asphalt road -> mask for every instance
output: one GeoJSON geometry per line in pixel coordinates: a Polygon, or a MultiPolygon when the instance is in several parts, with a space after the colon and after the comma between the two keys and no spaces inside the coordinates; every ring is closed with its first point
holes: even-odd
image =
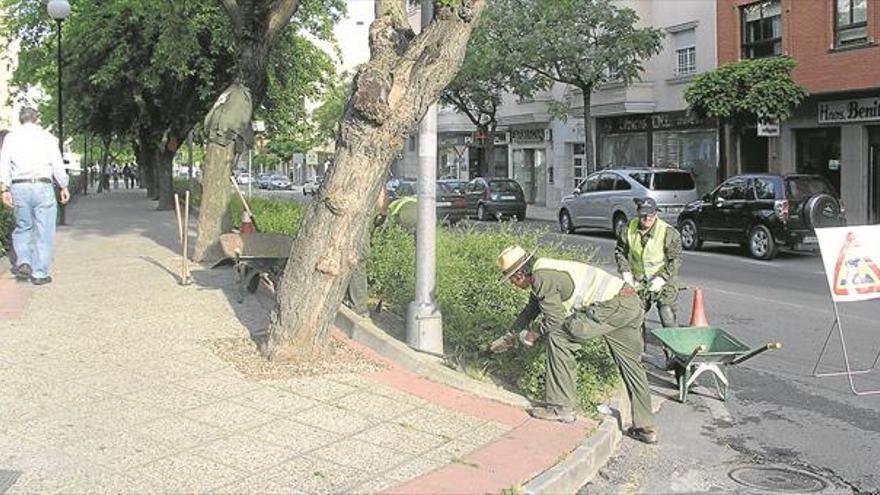
{"type": "MultiPolygon", "coordinates": [[[[749,345],[781,341],[783,349],[767,352],[728,370],[732,393],[725,403],[712,396],[712,381],[707,377],[685,405],[677,402],[672,377],[656,368],[651,370],[655,392],[671,399],[666,401],[659,416],[660,444],[647,447],[627,439],[617,458],[581,493],[674,493],[714,491],[760,493],[762,485],[768,493],[811,493],[880,492],[880,395],[854,396],[845,377],[813,378],[813,367],[834,318],[820,257],[785,252],[770,263],[746,258],[738,247],[710,245],[703,252],[686,252],[682,272],[682,283],[703,288],[708,320],[749,345]],[[733,478],[753,485],[737,483],[733,478]]],[[[861,367],[869,367],[880,350],[880,301],[844,304],[839,306],[851,359],[861,367]]],[[[547,237],[569,243],[598,245],[600,261],[613,270],[613,237],[595,233],[565,235],[553,233],[547,237]]],[[[880,389],[880,369],[857,378],[856,386],[861,389],[880,389]]],[[[825,361],[828,369],[842,366],[839,340],[834,339],[825,361]]],[[[683,292],[679,307],[679,323],[686,323],[691,310],[692,292],[683,292]]],[[[660,325],[655,311],[649,314],[648,327],[660,325]]],[[[659,349],[652,346],[648,349],[659,364],[659,349]]]]}
{"type": "MultiPolygon", "coordinates": [[[[660,444],[649,447],[627,439],[616,458],[581,493],[675,493],[717,491],[747,493],[823,493],[880,492],[880,395],[854,396],[845,377],[813,378],[813,367],[834,319],[827,283],[819,256],[784,253],[770,262],[753,260],[743,255],[739,247],[708,244],[701,252],[686,252],[681,277],[682,284],[703,287],[707,317],[712,325],[718,326],[750,346],[781,341],[783,349],[765,353],[727,370],[731,385],[727,402],[714,398],[708,376],[683,405],[679,403],[671,375],[649,366],[654,392],[667,398],[658,417],[660,444]]],[[[869,368],[880,350],[880,300],[839,305],[851,360],[856,368],[869,368]]],[[[545,241],[595,246],[599,263],[613,272],[613,237],[607,233],[581,232],[571,235],[557,234],[555,224],[526,220],[523,227],[547,230],[545,241]]],[[[842,370],[840,346],[836,333],[830,342],[823,369],[842,370]]],[[[880,369],[856,378],[857,389],[880,389],[880,369]]],[[[679,302],[679,321],[686,324],[692,307],[692,291],[686,291],[679,302]]],[[[303,201],[302,194],[276,191],[273,195],[303,201]]],[[[651,363],[660,363],[660,349],[650,345],[651,363]]],[[[660,326],[656,312],[649,313],[648,327],[660,326]]],[[[483,223],[478,228],[493,228],[494,223],[483,223]]]]}

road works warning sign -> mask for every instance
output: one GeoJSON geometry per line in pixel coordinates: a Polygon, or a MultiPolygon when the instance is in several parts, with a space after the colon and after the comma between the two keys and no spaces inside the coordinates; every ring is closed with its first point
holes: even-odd
{"type": "Polygon", "coordinates": [[[880,225],[864,226],[842,227],[816,229],[824,266],[833,300],[838,302],[861,301],[880,297],[880,225]]]}

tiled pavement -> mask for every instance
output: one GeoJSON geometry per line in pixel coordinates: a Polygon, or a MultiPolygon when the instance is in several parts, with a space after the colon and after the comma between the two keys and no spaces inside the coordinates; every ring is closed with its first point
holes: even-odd
{"type": "MultiPolygon", "coordinates": [[[[517,439],[530,443],[535,437],[562,437],[572,445],[553,446],[567,452],[593,425],[581,421],[563,434],[528,419],[520,410],[478,399],[413,376],[393,367],[383,371],[257,381],[248,379],[210,350],[208,343],[215,339],[247,337],[250,330],[266,326],[266,310],[251,296],[242,304],[235,303],[229,270],[194,270],[195,285],[183,288],[176,283],[176,228],[172,212],[155,212],[141,191],[120,191],[84,198],[67,212],[70,226],[61,228],[52,274],[56,282],[40,288],[14,282],[6,272],[0,283],[0,470],[20,473],[8,492],[129,492],[300,493],[400,491],[433,492],[439,487],[496,491],[523,482],[554,461],[559,451],[537,449],[525,471],[521,465],[506,478],[498,474],[511,470],[492,449],[528,449],[503,444],[517,439]]],[[[513,464],[529,461],[531,453],[519,453],[513,464]]]]}

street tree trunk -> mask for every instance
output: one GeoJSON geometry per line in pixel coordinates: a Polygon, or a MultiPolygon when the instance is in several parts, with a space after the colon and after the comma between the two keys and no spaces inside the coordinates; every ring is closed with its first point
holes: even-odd
{"type": "Polygon", "coordinates": [[[365,236],[386,171],[392,158],[402,149],[405,139],[457,72],[464,57],[468,40],[487,0],[465,0],[452,7],[439,7],[433,21],[414,39],[399,1],[390,0],[379,4],[380,15],[370,28],[371,59],[359,72],[355,82],[355,90],[347,106],[336,143],[335,165],[328,171],[322,192],[309,206],[293,246],[280,285],[268,332],[260,343],[260,350],[269,359],[282,361],[320,358],[327,351],[328,334],[349,279],[351,267],[358,261],[356,243],[365,236]]]}
{"type": "Polygon", "coordinates": [[[194,255],[195,260],[209,260],[218,259],[221,255],[221,250],[217,241],[222,233],[230,231],[232,224],[228,214],[231,193],[229,179],[234,158],[234,143],[224,146],[209,141],[206,147],[205,166],[203,167],[202,184],[203,193],[199,209],[198,234],[195,246],[194,255]]]}
{"type": "Polygon", "coordinates": [[[483,144],[482,150],[482,158],[483,166],[485,169],[484,176],[494,176],[494,143],[495,137],[496,125],[494,122],[490,124],[482,127],[481,131],[486,137],[483,144]]]}
{"type": "Polygon", "coordinates": [[[583,102],[584,106],[583,110],[584,122],[584,151],[585,155],[584,158],[587,169],[587,173],[591,173],[597,170],[597,165],[594,160],[595,155],[592,138],[593,132],[591,118],[591,100],[592,86],[586,86],[581,88],[583,95],[583,102]]]}
{"type": "Polygon", "coordinates": [[[173,194],[174,196],[173,179],[173,160],[175,152],[170,151],[160,143],[158,146],[154,146],[154,160],[156,174],[157,210],[163,211],[174,209],[173,194]]]}
{"type": "MultiPolygon", "coordinates": [[[[200,206],[197,236],[193,258],[197,261],[210,261],[220,256],[219,235],[231,228],[227,215],[229,200],[229,181],[235,156],[234,151],[229,149],[209,151],[211,145],[221,148],[230,147],[229,134],[237,135],[232,141],[251,145],[251,118],[253,110],[259,106],[266,92],[267,84],[267,70],[270,52],[282,30],[286,28],[289,22],[300,6],[300,0],[278,0],[274,2],[236,2],[232,0],[221,0],[232,24],[237,48],[236,59],[236,76],[233,85],[238,84],[250,95],[251,101],[250,113],[240,127],[225,129],[227,136],[212,135],[207,138],[209,149],[203,165],[203,175],[213,177],[210,181],[203,179],[202,202],[200,206]]],[[[225,98],[231,86],[217,100],[211,113],[230,103],[225,98]]]]}

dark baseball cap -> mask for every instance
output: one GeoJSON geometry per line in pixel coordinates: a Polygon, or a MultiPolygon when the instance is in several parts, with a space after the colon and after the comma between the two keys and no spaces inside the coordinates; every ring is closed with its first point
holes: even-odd
{"type": "Polygon", "coordinates": [[[643,217],[653,214],[657,212],[657,206],[656,202],[653,198],[647,197],[649,198],[635,198],[634,201],[636,205],[636,209],[638,216],[643,217]]]}

